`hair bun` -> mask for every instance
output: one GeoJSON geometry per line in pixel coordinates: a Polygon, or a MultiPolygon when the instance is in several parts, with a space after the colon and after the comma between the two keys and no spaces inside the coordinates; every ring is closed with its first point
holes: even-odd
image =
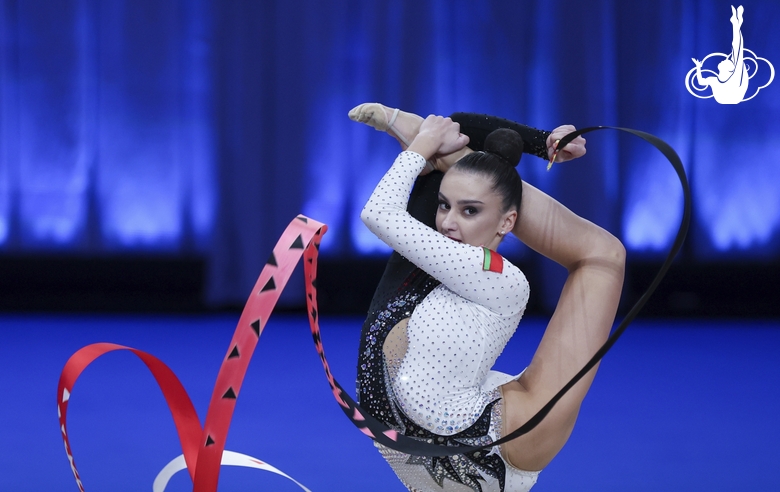
{"type": "Polygon", "coordinates": [[[524,144],[522,138],[516,131],[506,128],[502,128],[493,131],[485,138],[484,151],[498,156],[504,162],[513,167],[517,166],[523,153],[524,144]]]}

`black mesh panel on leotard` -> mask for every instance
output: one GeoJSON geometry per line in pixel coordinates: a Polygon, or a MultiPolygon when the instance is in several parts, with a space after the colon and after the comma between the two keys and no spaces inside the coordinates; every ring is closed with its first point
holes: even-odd
{"type": "Polygon", "coordinates": [[[440,283],[423,271],[415,268],[392,292],[385,292],[383,298],[375,294],[369,313],[362,327],[357,370],[357,399],[360,405],[374,417],[394,428],[400,428],[391,406],[387,390],[383,348],[385,340],[392,328],[402,320],[410,317],[415,307],[432,290],[440,283]]]}

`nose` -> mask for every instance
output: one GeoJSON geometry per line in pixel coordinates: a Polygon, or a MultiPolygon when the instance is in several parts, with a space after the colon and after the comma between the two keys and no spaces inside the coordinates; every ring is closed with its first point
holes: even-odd
{"type": "Polygon", "coordinates": [[[454,217],[451,210],[443,212],[444,216],[441,223],[442,231],[445,232],[451,232],[457,230],[457,222],[454,217]]]}

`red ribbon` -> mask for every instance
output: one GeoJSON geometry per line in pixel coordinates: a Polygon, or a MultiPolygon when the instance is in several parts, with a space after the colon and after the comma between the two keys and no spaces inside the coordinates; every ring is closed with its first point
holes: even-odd
{"type": "Polygon", "coordinates": [[[233,412],[250,360],[267,321],[304,250],[311,252],[308,261],[314,263],[319,243],[328,226],[299,215],[288,226],[278,241],[245,306],[219,372],[206,417],[205,425],[201,427],[199,419],[189,396],[172,370],[156,357],[137,349],[110,343],[96,343],[80,349],[68,360],[61,374],[57,391],[58,415],[65,447],[79,490],[85,491],[75,463],[67,431],[67,413],[70,397],[77,379],[89,364],[104,354],[118,350],[128,350],[140,358],[153,374],[168,404],[178,433],[194,492],[216,492],[217,488],[221,461],[233,412]]]}

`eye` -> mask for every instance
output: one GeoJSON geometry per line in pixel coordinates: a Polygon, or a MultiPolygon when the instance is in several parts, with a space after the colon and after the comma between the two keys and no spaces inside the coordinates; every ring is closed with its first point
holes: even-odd
{"type": "Polygon", "coordinates": [[[444,210],[449,210],[450,207],[448,203],[444,201],[440,200],[438,205],[439,209],[444,210]]]}
{"type": "Polygon", "coordinates": [[[464,214],[467,215],[474,215],[478,213],[478,209],[474,207],[470,206],[464,208],[464,214]]]}

